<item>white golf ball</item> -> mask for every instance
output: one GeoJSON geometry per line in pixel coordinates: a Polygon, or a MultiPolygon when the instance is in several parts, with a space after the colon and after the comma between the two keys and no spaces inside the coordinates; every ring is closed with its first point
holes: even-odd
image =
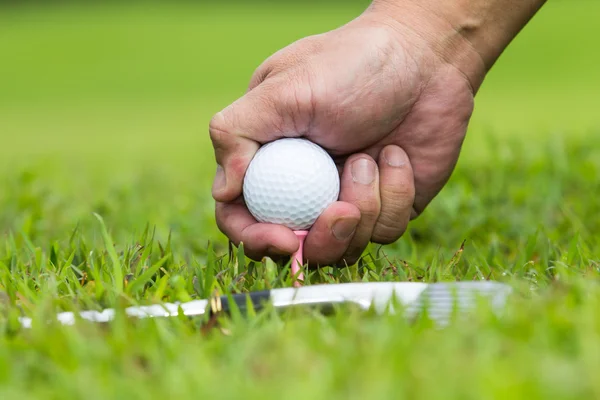
{"type": "Polygon", "coordinates": [[[256,221],[283,225],[294,230],[308,230],[325,209],[338,199],[340,188],[339,174],[334,161],[324,149],[309,140],[297,138],[286,138],[274,141],[264,145],[257,151],[246,172],[243,185],[243,194],[246,205],[256,221]]]}

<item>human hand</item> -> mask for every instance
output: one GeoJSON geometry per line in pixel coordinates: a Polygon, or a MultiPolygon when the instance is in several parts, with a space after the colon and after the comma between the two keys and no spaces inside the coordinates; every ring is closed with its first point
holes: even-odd
{"type": "Polygon", "coordinates": [[[340,169],[341,189],[339,201],[331,205],[314,224],[306,238],[304,254],[311,264],[354,263],[370,241],[383,244],[392,243],[401,237],[411,219],[419,215],[447,182],[456,163],[472,111],[474,95],[486,72],[486,65],[480,54],[461,37],[436,34],[437,30],[446,32],[445,21],[430,16],[418,7],[406,8],[400,19],[396,9],[383,2],[374,4],[359,17],[336,30],[302,39],[274,54],[255,71],[246,94],[213,117],[209,126],[218,165],[212,192],[216,202],[216,217],[219,228],[236,244],[243,242],[248,256],[255,259],[268,255],[292,254],[298,247],[298,238],[285,226],[257,223],[243,203],[242,184],[247,166],[261,144],[283,137],[304,137],[324,147],[334,158],[340,169]]]}

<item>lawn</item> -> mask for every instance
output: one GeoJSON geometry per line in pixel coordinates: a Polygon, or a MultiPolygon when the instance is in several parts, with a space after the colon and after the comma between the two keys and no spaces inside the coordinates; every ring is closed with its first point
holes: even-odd
{"type": "Polygon", "coordinates": [[[290,285],[289,277],[270,260],[252,263],[236,250],[230,258],[227,241],[215,226],[210,188],[215,165],[206,128],[211,116],[242,93],[253,70],[268,55],[298,38],[339,26],[362,11],[365,1],[290,4],[233,2],[229,5],[195,5],[190,2],[133,2],[123,5],[40,4],[0,6],[0,292],[0,399],[213,398],[408,398],[471,399],[494,398],[599,398],[600,394],[600,228],[600,82],[599,24],[600,3],[593,0],[556,0],[549,3],[505,52],[482,87],[459,165],[446,188],[397,244],[369,247],[359,264],[339,270],[325,268],[310,274],[310,282],[498,280],[514,286],[515,294],[501,318],[482,310],[438,330],[425,317],[409,324],[401,315],[375,316],[350,310],[327,318],[311,311],[279,316],[268,310],[245,318],[222,321],[222,329],[200,330],[196,321],[182,319],[133,321],[120,318],[106,327],[83,323],[75,327],[36,324],[32,330],[20,330],[14,320],[22,312],[39,320],[58,311],[204,298],[215,290],[228,294],[290,285]]]}

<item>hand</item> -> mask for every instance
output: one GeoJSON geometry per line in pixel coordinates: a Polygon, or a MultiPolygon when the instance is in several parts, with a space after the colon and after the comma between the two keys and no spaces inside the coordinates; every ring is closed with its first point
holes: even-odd
{"type": "Polygon", "coordinates": [[[298,240],[292,231],[282,226],[257,223],[245,207],[241,193],[245,170],[261,144],[283,137],[305,137],[322,146],[335,158],[341,173],[340,199],[326,210],[311,229],[305,241],[305,256],[311,264],[354,263],[370,241],[383,244],[393,243],[403,235],[410,220],[419,215],[439,192],[450,176],[457,160],[473,108],[474,93],[482,78],[484,66],[474,51],[461,54],[472,55],[471,71],[465,72],[451,62],[448,53],[440,52],[440,43],[431,41],[423,30],[423,16],[405,17],[402,22],[391,17],[386,7],[370,7],[361,16],[336,30],[302,39],[271,56],[255,71],[246,94],[213,117],[209,126],[218,165],[212,192],[216,202],[216,217],[219,228],[236,244],[242,241],[249,257],[256,259],[266,255],[292,254],[298,247],[298,240]]]}

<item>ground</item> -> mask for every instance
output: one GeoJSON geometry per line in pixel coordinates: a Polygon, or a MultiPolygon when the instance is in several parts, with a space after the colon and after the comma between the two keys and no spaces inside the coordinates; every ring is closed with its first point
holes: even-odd
{"type": "Polygon", "coordinates": [[[599,2],[591,0],[556,0],[548,4],[502,56],[480,91],[461,160],[449,184],[400,241],[389,246],[371,246],[360,263],[342,270],[326,269],[311,273],[310,282],[499,280],[515,287],[515,295],[500,318],[483,309],[442,329],[434,329],[426,317],[410,323],[401,316],[362,315],[352,310],[327,318],[310,312],[292,316],[267,312],[223,322],[222,328],[202,332],[193,321],[175,319],[134,322],[119,319],[110,326],[81,325],[73,329],[37,323],[31,331],[20,330],[14,320],[22,312],[39,320],[55,311],[203,298],[214,290],[229,293],[290,285],[284,269],[268,260],[252,265],[237,248],[230,258],[226,239],[216,229],[209,189],[215,166],[206,129],[211,115],[243,93],[251,73],[264,58],[295,39],[338,26],[362,11],[366,2],[276,4],[264,3],[199,6],[188,3],[133,2],[129,5],[4,5],[0,10],[0,172],[0,284],[2,310],[0,322],[0,398],[240,398],[321,398],[571,398],[600,398],[600,289],[597,284],[600,273],[600,142],[598,26],[599,2]]]}

